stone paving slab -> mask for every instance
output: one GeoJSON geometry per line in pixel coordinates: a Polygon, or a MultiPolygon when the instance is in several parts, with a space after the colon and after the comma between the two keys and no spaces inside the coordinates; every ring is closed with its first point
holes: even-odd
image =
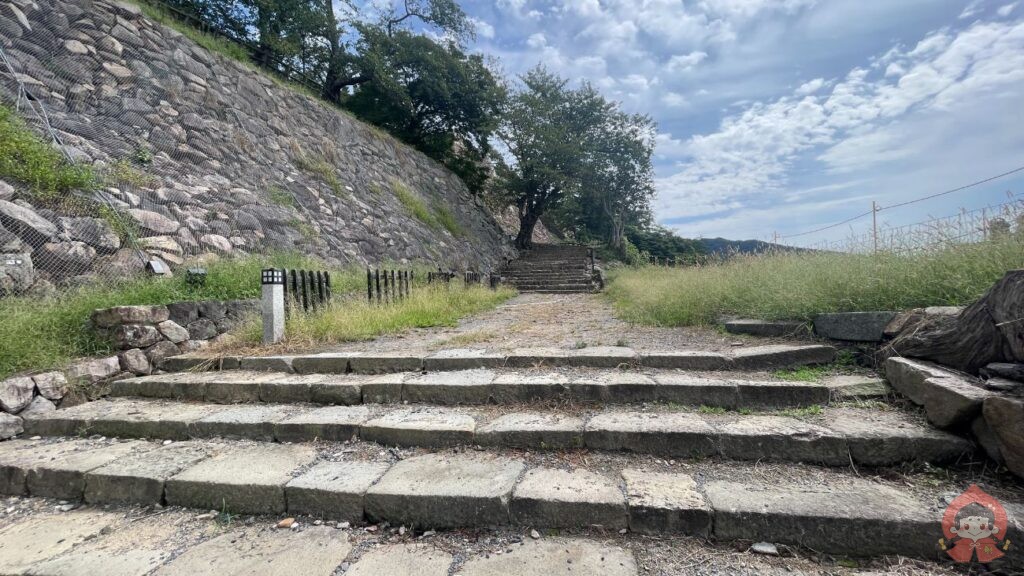
{"type": "Polygon", "coordinates": [[[428,371],[445,371],[466,370],[486,368],[499,368],[504,366],[506,359],[504,354],[488,352],[484,349],[449,349],[439,351],[423,358],[423,370],[428,371]]]}
{"type": "Polygon", "coordinates": [[[387,445],[408,446],[445,447],[472,443],[477,421],[468,414],[455,411],[432,408],[408,408],[390,411],[363,424],[360,430],[361,437],[365,440],[387,445]]]}
{"type": "Polygon", "coordinates": [[[700,371],[732,370],[732,359],[725,355],[716,353],[699,351],[652,351],[639,354],[639,364],[645,368],[674,369],[700,371]]]}
{"type": "Polygon", "coordinates": [[[364,518],[364,496],[367,491],[389,469],[390,464],[386,462],[347,461],[343,462],[322,462],[300,476],[290,481],[285,488],[288,510],[289,514],[299,514],[338,520],[358,522],[364,518]]]}
{"type": "Polygon", "coordinates": [[[239,366],[241,370],[261,371],[284,372],[289,373],[294,371],[292,364],[296,356],[264,356],[262,357],[245,357],[240,359],[239,366]]]}
{"type": "Polygon", "coordinates": [[[311,355],[298,356],[292,360],[292,367],[295,372],[302,374],[345,374],[349,372],[349,365],[350,359],[361,354],[358,352],[350,352],[346,353],[326,353],[311,355]]]}
{"type": "Polygon", "coordinates": [[[83,450],[69,451],[61,447],[50,453],[48,448],[42,447],[37,450],[44,454],[48,453],[52,456],[48,461],[38,462],[27,471],[26,482],[30,495],[66,499],[82,499],[86,482],[86,473],[112,462],[120,458],[143,453],[155,448],[155,444],[139,441],[124,441],[103,444],[83,450]]]}
{"type": "Polygon", "coordinates": [[[519,370],[510,372],[502,372],[495,377],[492,384],[492,393],[497,403],[528,402],[563,398],[569,394],[571,378],[566,373],[540,370],[519,370]]]}
{"type": "Polygon", "coordinates": [[[398,462],[365,494],[365,506],[367,517],[373,519],[385,519],[394,524],[404,524],[427,528],[432,527],[488,526],[507,525],[509,521],[509,501],[514,486],[525,466],[522,461],[482,454],[438,455],[432,454],[411,458],[398,462]]]}
{"type": "Polygon", "coordinates": [[[657,384],[655,393],[657,401],[690,406],[708,406],[721,407],[727,409],[736,409],[739,405],[738,389],[736,383],[731,381],[695,377],[684,373],[655,374],[654,379],[657,384]]]}
{"type": "Polygon", "coordinates": [[[352,356],[349,360],[349,368],[351,372],[359,374],[378,374],[396,372],[418,371],[423,369],[423,360],[421,356],[413,356],[403,353],[365,353],[352,356]]]}
{"type": "MultiPolygon", "coordinates": [[[[225,408],[214,404],[192,404],[169,401],[143,402],[128,402],[121,405],[112,401],[106,405],[101,401],[82,405],[87,406],[96,405],[95,408],[99,413],[88,421],[86,428],[89,433],[112,437],[136,437],[160,439],[185,440],[193,436],[192,425],[197,421],[225,408]]],[[[58,410],[55,414],[60,414],[64,410],[58,410]]]]}
{"type": "Polygon", "coordinates": [[[839,400],[884,398],[893,393],[891,386],[883,379],[869,376],[849,375],[836,375],[825,379],[823,383],[830,391],[833,397],[839,400]]]}
{"type": "Polygon", "coordinates": [[[602,475],[582,469],[572,471],[550,468],[534,468],[527,471],[514,490],[510,506],[512,522],[526,526],[549,528],[564,528],[586,526],[600,526],[607,529],[617,529],[626,527],[628,522],[624,495],[616,482],[602,475]]]}
{"type": "Polygon", "coordinates": [[[340,535],[331,527],[310,527],[301,531],[281,531],[251,528],[233,531],[200,544],[189,549],[153,574],[157,576],[279,576],[290,573],[300,573],[306,576],[331,576],[352,550],[352,545],[344,535],[340,535]]]}
{"type": "Polygon", "coordinates": [[[620,547],[588,541],[575,540],[564,538],[548,538],[540,540],[526,540],[505,554],[469,559],[458,573],[463,576],[635,576],[638,572],[636,563],[631,553],[620,547]]]}
{"type": "Polygon", "coordinates": [[[941,428],[954,428],[966,425],[981,414],[983,403],[987,399],[998,395],[993,392],[976,385],[973,378],[929,362],[897,357],[886,359],[885,366],[886,378],[895,390],[906,396],[916,404],[923,406],[929,421],[941,428]]]}
{"type": "Polygon", "coordinates": [[[405,380],[414,376],[414,374],[406,373],[394,373],[369,377],[361,383],[361,399],[363,403],[389,404],[402,402],[403,387],[405,380]]]}
{"type": "Polygon", "coordinates": [[[732,353],[732,364],[736,369],[745,370],[758,370],[820,364],[829,364],[835,360],[836,352],[835,347],[824,345],[771,345],[747,348],[739,348],[732,353]]]}
{"type": "Polygon", "coordinates": [[[584,429],[584,443],[588,448],[615,451],[622,450],[671,457],[702,457],[716,455],[719,451],[716,441],[714,428],[698,415],[687,413],[606,412],[596,415],[589,420],[584,429]]]}
{"type": "Polygon", "coordinates": [[[145,576],[160,566],[170,555],[168,551],[141,549],[137,550],[124,550],[113,553],[88,551],[84,552],[75,551],[50,560],[34,564],[26,573],[31,576],[145,576]]]}
{"type": "Polygon", "coordinates": [[[86,540],[100,535],[104,530],[113,525],[116,519],[116,514],[93,511],[77,511],[64,515],[55,515],[30,518],[22,522],[0,528],[0,574],[22,574],[34,564],[48,560],[71,549],[86,540]]]}
{"type": "Polygon", "coordinates": [[[499,417],[476,430],[475,441],[481,445],[541,449],[567,449],[583,447],[584,418],[555,414],[531,413],[513,413],[499,417]]]}
{"type": "Polygon", "coordinates": [[[678,473],[653,472],[637,469],[626,469],[621,473],[625,481],[630,531],[654,535],[677,533],[701,537],[710,537],[712,522],[711,509],[692,476],[678,473]]]}
{"type": "Polygon", "coordinates": [[[568,351],[567,362],[568,366],[603,368],[634,367],[638,362],[638,355],[636,351],[627,347],[596,346],[568,351]]]}
{"type": "Polygon", "coordinates": [[[134,454],[119,458],[105,465],[88,472],[85,477],[85,501],[91,503],[152,505],[161,503],[164,495],[164,485],[166,480],[206,458],[216,449],[215,445],[198,442],[180,442],[148,451],[134,454]]]}
{"type": "Polygon", "coordinates": [[[490,369],[476,369],[445,372],[432,372],[407,378],[403,381],[402,394],[403,401],[414,403],[428,403],[444,405],[467,404],[479,405],[488,403],[493,397],[492,383],[497,375],[490,369]]]}
{"type": "Polygon", "coordinates": [[[273,403],[307,403],[312,401],[312,385],[324,383],[333,376],[320,374],[308,375],[286,375],[282,373],[276,373],[275,378],[261,382],[257,385],[260,402],[273,403]]]}
{"type": "Polygon", "coordinates": [[[343,377],[338,376],[329,378],[323,381],[310,383],[310,401],[319,404],[350,405],[355,405],[363,402],[361,384],[365,378],[350,375],[343,377]]]}
{"type": "Polygon", "coordinates": [[[431,545],[419,544],[393,544],[377,547],[365,553],[345,572],[345,576],[448,576],[454,557],[450,554],[431,545]]]}
{"type": "Polygon", "coordinates": [[[843,409],[835,409],[828,412],[828,428],[846,436],[846,442],[852,459],[859,464],[874,466],[884,466],[913,461],[927,462],[937,464],[953,462],[973,452],[973,445],[963,437],[925,425],[901,413],[892,411],[870,411],[843,409]]]}
{"type": "Polygon", "coordinates": [[[736,540],[763,541],[802,545],[812,549],[856,556],[876,556],[884,554],[898,554],[934,558],[937,554],[936,536],[942,512],[902,491],[865,480],[852,478],[845,482],[828,485],[788,483],[784,481],[745,483],[726,481],[710,481],[705,486],[705,492],[714,510],[714,536],[721,540],[736,540]]]}
{"type": "Polygon", "coordinates": [[[0,444],[0,494],[16,495],[20,496],[27,493],[27,473],[36,466],[61,458],[62,453],[70,453],[98,445],[84,440],[71,440],[55,443],[27,440],[8,440],[0,444]]]}
{"type": "Polygon", "coordinates": [[[718,423],[719,418],[713,418],[712,423],[717,430],[721,454],[727,458],[738,460],[772,460],[816,463],[834,466],[849,465],[850,459],[845,437],[829,429],[792,418],[773,416],[751,415],[735,418],[731,421],[718,423]]]}
{"type": "Polygon", "coordinates": [[[777,409],[818,405],[823,406],[829,404],[831,397],[831,390],[826,386],[815,383],[773,382],[765,381],[761,382],[739,381],[737,385],[737,407],[759,409],[777,409]]]}
{"type": "Polygon", "coordinates": [[[232,513],[247,513],[256,514],[281,513],[286,510],[284,486],[292,479],[295,471],[313,461],[316,455],[313,447],[309,445],[288,445],[259,444],[250,446],[233,446],[217,453],[171,478],[164,484],[167,505],[220,510],[232,513]]]}
{"type": "Polygon", "coordinates": [[[295,405],[282,405],[252,404],[227,407],[192,423],[191,430],[193,437],[202,438],[220,437],[272,441],[275,437],[276,423],[308,409],[295,405]]]}
{"type": "Polygon", "coordinates": [[[763,337],[780,337],[800,335],[805,335],[809,333],[809,329],[806,323],[798,321],[770,321],[754,319],[737,319],[724,322],[724,329],[731,334],[742,334],[763,337]]]}
{"type": "Polygon", "coordinates": [[[276,422],[274,426],[274,438],[280,442],[306,442],[318,440],[337,441],[347,441],[358,435],[359,429],[370,417],[370,409],[365,406],[327,406],[301,412],[276,422]]]}
{"type": "Polygon", "coordinates": [[[507,355],[506,359],[505,366],[513,368],[523,368],[560,367],[569,365],[569,350],[554,348],[520,348],[514,350],[507,355]]]}

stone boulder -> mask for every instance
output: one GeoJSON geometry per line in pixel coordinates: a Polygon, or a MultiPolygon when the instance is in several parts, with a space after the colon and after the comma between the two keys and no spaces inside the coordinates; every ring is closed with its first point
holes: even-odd
{"type": "Polygon", "coordinates": [[[60,372],[49,372],[32,376],[40,395],[50,400],[57,401],[61,400],[67,392],[68,386],[67,378],[60,372]]]}
{"type": "Polygon", "coordinates": [[[1,412],[0,413],[0,440],[5,440],[20,434],[24,431],[22,418],[1,412]]]}
{"type": "Polygon", "coordinates": [[[139,209],[129,209],[128,213],[143,231],[158,235],[167,235],[175,233],[181,225],[177,221],[155,212],[139,209]]]}
{"type": "Polygon", "coordinates": [[[218,335],[218,330],[216,324],[211,320],[207,318],[201,318],[187,325],[187,328],[191,338],[199,340],[208,340],[218,335]]]}
{"type": "Polygon", "coordinates": [[[27,407],[31,402],[34,396],[35,384],[33,380],[29,377],[14,377],[0,382],[0,409],[11,414],[17,414],[27,407]]]}
{"type": "Polygon", "coordinates": [[[14,197],[15,189],[10,184],[3,180],[0,180],[0,200],[9,200],[14,197]]]}
{"type": "Polygon", "coordinates": [[[118,277],[130,277],[143,273],[148,259],[142,251],[134,249],[123,248],[108,256],[102,256],[97,259],[94,265],[94,269],[106,271],[109,274],[118,277]]]}
{"type": "Polygon", "coordinates": [[[114,308],[95,310],[92,315],[92,321],[95,326],[102,328],[110,328],[124,324],[141,324],[156,325],[169,319],[169,312],[167,306],[120,306],[114,308]]]}
{"type": "Polygon", "coordinates": [[[173,343],[176,344],[189,340],[190,336],[189,332],[183,327],[171,320],[166,320],[168,321],[161,322],[157,327],[162,335],[168,340],[173,343]]]}
{"type": "Polygon", "coordinates": [[[38,247],[49,241],[58,234],[58,228],[53,223],[39,215],[33,210],[5,200],[0,200],[0,222],[9,230],[34,247],[38,247]]]}
{"type": "Polygon", "coordinates": [[[0,226],[0,253],[7,254],[26,252],[29,248],[18,236],[1,225],[0,226]]]}
{"type": "Polygon", "coordinates": [[[984,407],[984,418],[998,442],[1000,453],[1008,468],[1019,477],[1024,478],[1024,399],[999,396],[994,396],[985,400],[984,407]]]}
{"type": "Polygon", "coordinates": [[[32,258],[28,253],[15,253],[13,254],[0,254],[0,296],[21,294],[29,290],[36,281],[36,274],[32,258]]]}
{"type": "Polygon", "coordinates": [[[159,368],[164,362],[168,358],[181,354],[180,349],[173,343],[166,341],[161,341],[147,349],[145,353],[148,359],[154,368],[159,368]]]}
{"type": "Polygon", "coordinates": [[[153,345],[163,340],[163,336],[155,326],[139,324],[126,324],[114,327],[111,331],[111,338],[117,348],[121,350],[126,350],[134,348],[145,348],[153,345]]]}
{"type": "Polygon", "coordinates": [[[32,401],[19,415],[20,418],[27,419],[44,415],[54,411],[57,409],[54,403],[42,396],[36,396],[32,401]]]}
{"type": "Polygon", "coordinates": [[[146,354],[141,350],[137,348],[121,352],[118,356],[121,368],[125,371],[130,372],[136,375],[144,375],[152,373],[152,366],[146,354]]]}
{"type": "Polygon", "coordinates": [[[90,269],[97,255],[96,250],[84,242],[76,241],[65,241],[67,242],[48,243],[44,244],[41,251],[36,253],[39,267],[56,275],[64,277],[80,274],[90,269]]]}
{"type": "Polygon", "coordinates": [[[120,363],[117,356],[84,361],[75,363],[64,372],[70,384],[78,385],[83,384],[93,384],[112,377],[120,372],[120,363]]]}
{"type": "Polygon", "coordinates": [[[97,218],[83,217],[79,218],[60,218],[58,222],[71,240],[83,242],[94,248],[101,253],[113,253],[121,247],[121,239],[105,222],[97,218]]]}

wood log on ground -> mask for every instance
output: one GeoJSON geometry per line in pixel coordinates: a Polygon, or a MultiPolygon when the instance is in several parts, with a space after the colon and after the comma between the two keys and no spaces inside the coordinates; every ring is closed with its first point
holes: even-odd
{"type": "Polygon", "coordinates": [[[969,306],[959,316],[928,316],[906,325],[882,352],[885,357],[902,356],[931,360],[976,375],[986,364],[998,362],[1024,362],[1024,270],[1012,270],[1004,276],[977,301],[969,306]]]}

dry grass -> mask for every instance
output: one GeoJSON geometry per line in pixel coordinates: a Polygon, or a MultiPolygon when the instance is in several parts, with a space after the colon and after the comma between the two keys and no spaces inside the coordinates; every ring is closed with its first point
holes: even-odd
{"type": "Polygon", "coordinates": [[[976,299],[1009,270],[1024,267],[1024,233],[989,241],[951,246],[907,255],[881,254],[848,254],[829,252],[783,253],[737,256],[721,263],[677,269],[650,267],[621,269],[611,273],[608,294],[623,320],[658,326],[706,325],[716,323],[720,316],[727,314],[753,318],[811,320],[816,314],[828,312],[895,310],[929,306],[966,304],[976,299]]]}
{"type": "MultiPolygon", "coordinates": [[[[273,351],[307,349],[348,342],[371,340],[378,336],[400,332],[407,329],[455,325],[460,318],[493,308],[516,295],[515,291],[504,287],[494,290],[479,286],[466,286],[456,283],[451,285],[415,286],[409,298],[396,303],[379,305],[369,303],[361,297],[353,296],[339,299],[326,309],[292,317],[287,322],[285,343],[273,351]]],[[[236,348],[257,346],[261,338],[261,326],[257,321],[238,329],[236,348]]],[[[219,348],[216,352],[226,352],[219,348]]]]}

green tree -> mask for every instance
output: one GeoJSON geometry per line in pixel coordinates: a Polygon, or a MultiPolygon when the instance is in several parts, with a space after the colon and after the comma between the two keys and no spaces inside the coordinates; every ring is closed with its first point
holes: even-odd
{"type": "Polygon", "coordinates": [[[498,134],[507,152],[508,162],[499,166],[501,193],[519,209],[520,227],[515,243],[518,248],[530,248],[533,230],[541,216],[549,212],[560,228],[580,238],[600,238],[619,251],[625,250],[625,230],[628,225],[646,224],[650,218],[650,200],[654,191],[651,164],[654,124],[647,116],[626,114],[587,83],[576,89],[569,88],[566,81],[539,66],[522,77],[522,88],[510,98],[498,134]]]}

